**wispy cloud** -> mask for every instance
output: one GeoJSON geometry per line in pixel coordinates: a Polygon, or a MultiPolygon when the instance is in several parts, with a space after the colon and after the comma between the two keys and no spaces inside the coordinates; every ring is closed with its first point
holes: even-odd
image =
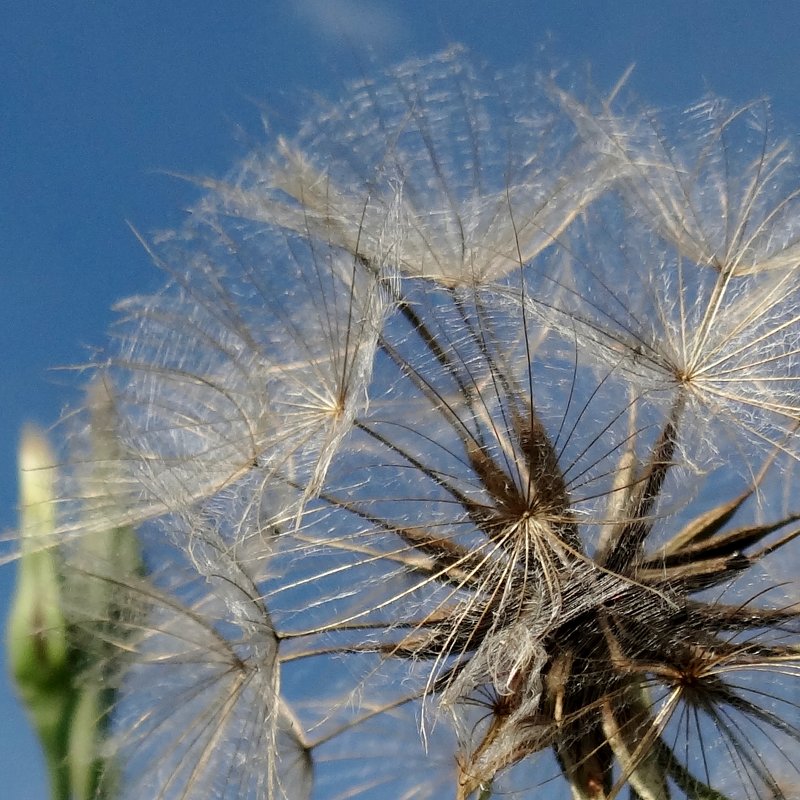
{"type": "Polygon", "coordinates": [[[308,25],[315,34],[334,44],[352,44],[365,45],[376,50],[381,50],[404,38],[406,27],[404,22],[396,10],[383,3],[369,2],[362,0],[298,0],[293,5],[297,16],[308,25]]]}

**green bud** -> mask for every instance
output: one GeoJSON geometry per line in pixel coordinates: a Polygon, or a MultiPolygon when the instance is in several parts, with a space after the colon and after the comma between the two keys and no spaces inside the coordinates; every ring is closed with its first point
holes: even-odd
{"type": "Polygon", "coordinates": [[[60,601],[59,553],[54,546],[55,522],[55,460],[45,436],[32,426],[23,430],[19,452],[20,522],[19,530],[21,553],[18,567],[16,588],[7,625],[7,649],[10,669],[21,698],[44,749],[50,773],[53,799],[58,800],[69,796],[66,756],[70,709],[75,699],[66,624],[60,601]]]}

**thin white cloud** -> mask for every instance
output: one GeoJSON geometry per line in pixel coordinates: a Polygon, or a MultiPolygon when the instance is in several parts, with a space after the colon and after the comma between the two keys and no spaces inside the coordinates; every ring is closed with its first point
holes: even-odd
{"type": "Polygon", "coordinates": [[[293,5],[296,15],[307,24],[314,33],[333,44],[350,45],[356,44],[369,47],[374,50],[381,50],[403,39],[405,35],[405,24],[397,12],[382,3],[364,0],[295,0],[293,5]]]}

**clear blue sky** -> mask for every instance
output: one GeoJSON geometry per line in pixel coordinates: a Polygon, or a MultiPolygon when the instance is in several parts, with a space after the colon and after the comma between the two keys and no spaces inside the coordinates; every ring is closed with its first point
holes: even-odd
{"type": "MultiPolygon", "coordinates": [[[[784,133],[800,136],[800,4],[795,0],[670,0],[667,4],[637,0],[400,0],[216,1],[204,0],[95,0],[4,0],[0,14],[0,204],[0,531],[15,525],[15,441],[24,420],[51,425],[75,395],[76,378],[48,368],[85,362],[92,346],[101,345],[113,317],[110,307],[117,298],[156,287],[161,278],[126,225],[127,219],[144,233],[179,224],[183,210],[197,198],[196,189],[164,172],[222,175],[251,144],[265,139],[259,116],[264,108],[275,131],[291,133],[313,93],[335,98],[343,82],[371,69],[369,60],[388,65],[413,54],[426,55],[457,41],[498,67],[535,62],[539,46],[546,43],[552,56],[582,70],[591,65],[595,84],[608,87],[635,61],[632,87],[646,102],[660,106],[685,106],[709,89],[740,102],[767,94],[784,133]]],[[[45,800],[47,793],[37,747],[3,674],[0,680],[0,793],[15,800],[45,800]]],[[[14,571],[0,568],[0,614],[5,615],[14,571]]]]}

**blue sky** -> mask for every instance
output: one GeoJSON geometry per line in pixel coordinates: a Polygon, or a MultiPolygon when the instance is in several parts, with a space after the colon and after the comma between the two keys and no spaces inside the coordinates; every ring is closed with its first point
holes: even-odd
{"type": "MultiPolygon", "coordinates": [[[[0,208],[0,531],[15,525],[15,442],[23,421],[49,426],[76,397],[74,374],[49,369],[86,362],[114,319],[110,307],[118,298],[157,287],[161,278],[125,222],[145,233],[180,224],[184,210],[198,197],[196,187],[166,174],[221,175],[253,144],[267,139],[260,121],[264,110],[275,132],[292,133],[314,93],[334,98],[345,80],[411,55],[426,55],[457,41],[498,68],[535,62],[542,44],[554,58],[584,71],[590,65],[595,84],[610,87],[631,63],[636,63],[630,85],[648,104],[684,107],[709,89],[740,102],[764,95],[771,97],[776,118],[785,134],[800,135],[800,5],[794,0],[771,0],[770,4],[737,0],[672,0],[664,4],[630,0],[508,0],[491,4],[482,0],[323,0],[210,2],[206,0],[61,2],[5,0],[0,11],[0,208]]],[[[0,676],[0,771],[4,795],[21,800],[40,800],[48,795],[37,749],[4,675],[0,676]]],[[[0,568],[0,613],[6,613],[14,568],[0,568]]]]}

